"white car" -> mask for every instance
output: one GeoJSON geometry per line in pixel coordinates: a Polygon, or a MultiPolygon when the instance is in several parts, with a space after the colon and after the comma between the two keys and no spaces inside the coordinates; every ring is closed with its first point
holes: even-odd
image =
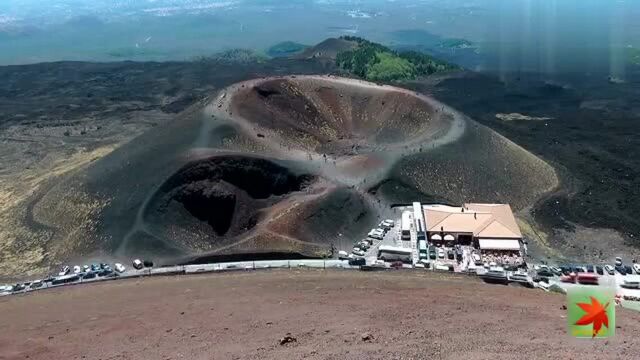
{"type": "Polygon", "coordinates": [[[122,273],[126,270],[125,266],[120,263],[115,263],[114,266],[115,270],[119,273],[122,273]]]}
{"type": "Polygon", "coordinates": [[[73,267],[73,272],[74,274],[78,274],[82,272],[82,270],[80,266],[77,265],[73,267]]]}
{"type": "Polygon", "coordinates": [[[83,272],[88,272],[90,271],[90,267],[87,265],[83,265],[82,270],[83,268],[83,272]]]}
{"type": "Polygon", "coordinates": [[[393,227],[395,226],[395,222],[394,221],[390,219],[387,219],[383,221],[384,224],[389,227],[393,227]]]}
{"type": "Polygon", "coordinates": [[[446,265],[440,264],[438,264],[434,266],[435,270],[444,271],[449,271],[449,267],[446,265]]]}
{"type": "Polygon", "coordinates": [[[357,248],[354,248],[352,252],[355,255],[360,256],[364,256],[365,254],[365,252],[357,248]]]}
{"type": "Polygon", "coordinates": [[[136,259],[134,260],[133,261],[133,267],[138,270],[142,269],[144,266],[143,262],[141,260],[137,259],[136,259]]]}
{"type": "Polygon", "coordinates": [[[70,270],[70,267],[68,266],[63,266],[62,271],[60,273],[61,275],[65,275],[69,274],[70,270]]]}
{"type": "Polygon", "coordinates": [[[633,270],[634,270],[636,274],[640,274],[640,264],[636,263],[634,263],[633,266],[633,270]]]}
{"type": "Polygon", "coordinates": [[[374,239],[381,240],[382,240],[384,235],[383,233],[379,233],[374,231],[372,231],[368,233],[368,237],[370,237],[374,239]]]}
{"type": "Polygon", "coordinates": [[[445,257],[445,253],[443,249],[441,248],[439,248],[438,251],[438,257],[442,259],[445,257]]]}
{"type": "Polygon", "coordinates": [[[609,265],[605,265],[604,268],[607,273],[611,275],[613,275],[615,274],[615,270],[613,266],[609,265]]]}

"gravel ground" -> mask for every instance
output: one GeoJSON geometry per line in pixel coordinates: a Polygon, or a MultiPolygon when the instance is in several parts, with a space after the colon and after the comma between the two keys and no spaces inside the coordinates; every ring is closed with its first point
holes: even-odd
{"type": "Polygon", "coordinates": [[[616,336],[607,340],[579,340],[567,336],[563,296],[523,288],[484,284],[476,279],[453,275],[402,271],[369,273],[350,271],[276,270],[270,271],[134,279],[55,289],[0,299],[0,359],[409,359],[494,359],[503,358],[544,359],[633,358],[640,343],[640,314],[617,308],[616,336]],[[281,339],[287,336],[296,340],[280,345],[281,339]]]}

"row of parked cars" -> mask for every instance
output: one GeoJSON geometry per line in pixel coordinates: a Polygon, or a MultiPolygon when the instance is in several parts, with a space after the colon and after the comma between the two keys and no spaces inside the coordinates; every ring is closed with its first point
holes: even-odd
{"type": "Polygon", "coordinates": [[[620,261],[616,260],[615,266],[607,264],[608,265],[563,265],[558,267],[542,265],[536,269],[538,276],[558,276],[582,273],[592,273],[600,275],[604,275],[606,273],[610,275],[614,275],[618,273],[622,275],[640,274],[640,264],[634,263],[631,265],[624,265],[620,259],[620,261]]]}
{"type": "Polygon", "coordinates": [[[366,238],[359,241],[355,243],[353,248],[351,254],[349,254],[345,251],[339,251],[339,259],[352,259],[356,256],[362,257],[365,256],[366,252],[374,243],[374,241],[381,241],[389,230],[395,226],[394,220],[387,219],[378,224],[378,227],[373,229],[368,233],[366,238]]]}
{"type": "MultiPolygon", "coordinates": [[[[57,276],[51,275],[43,279],[18,283],[11,285],[0,286],[0,293],[12,293],[29,290],[34,290],[42,287],[46,284],[53,286],[84,280],[113,277],[120,273],[126,272],[126,267],[120,263],[115,263],[112,268],[108,263],[94,263],[89,265],[63,266],[57,276]]],[[[140,269],[153,266],[153,262],[147,260],[143,261],[136,258],[132,264],[135,269],[140,269]]]]}

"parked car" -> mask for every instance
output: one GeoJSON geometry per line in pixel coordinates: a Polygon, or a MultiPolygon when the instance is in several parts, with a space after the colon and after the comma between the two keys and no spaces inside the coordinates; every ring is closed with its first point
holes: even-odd
{"type": "Polygon", "coordinates": [[[373,230],[367,234],[368,237],[379,240],[382,240],[384,236],[384,232],[380,232],[373,230]]]}
{"type": "Polygon", "coordinates": [[[91,270],[89,266],[87,265],[83,265],[83,272],[89,272],[91,270]]]}
{"type": "MultiPolygon", "coordinates": [[[[345,251],[342,250],[338,252],[338,258],[341,260],[348,259],[348,255],[350,255],[345,251]]],[[[117,265],[119,264],[116,264],[116,271],[117,269],[117,265]]]]}
{"type": "Polygon", "coordinates": [[[624,266],[620,265],[616,265],[615,268],[616,271],[622,275],[626,275],[626,270],[624,266]]]}
{"type": "Polygon", "coordinates": [[[0,286],[0,293],[7,292],[12,292],[13,290],[13,286],[11,285],[6,285],[4,286],[0,286]]]}
{"type": "Polygon", "coordinates": [[[37,288],[42,287],[44,283],[43,282],[42,280],[36,280],[31,283],[30,288],[34,289],[37,288]]]}
{"type": "Polygon", "coordinates": [[[366,260],[363,258],[355,258],[349,260],[349,265],[354,266],[359,266],[366,265],[366,260]]]}
{"type": "Polygon", "coordinates": [[[74,274],[78,274],[82,272],[82,270],[80,266],[76,265],[73,268],[73,272],[74,274]]]}
{"type": "Polygon", "coordinates": [[[149,260],[143,260],[143,266],[146,268],[152,268],[154,265],[153,261],[149,260]]]}
{"type": "Polygon", "coordinates": [[[592,273],[594,272],[594,268],[593,265],[587,265],[586,268],[588,273],[592,273]]]}
{"type": "Polygon", "coordinates": [[[626,274],[633,274],[633,270],[631,266],[627,265],[623,265],[623,266],[625,270],[626,274]]]}
{"type": "Polygon", "coordinates": [[[138,259],[134,259],[132,263],[133,267],[138,270],[142,269],[144,266],[142,261],[138,259]]]}
{"type": "Polygon", "coordinates": [[[100,270],[100,268],[99,264],[94,264],[96,263],[92,264],[91,264],[90,268],[92,269],[90,270],[95,272],[100,270]]]}
{"type": "Polygon", "coordinates": [[[390,228],[394,227],[395,225],[395,224],[394,220],[388,219],[387,219],[382,222],[384,226],[386,226],[390,228]]]}
{"type": "Polygon", "coordinates": [[[559,267],[551,266],[553,267],[549,267],[549,270],[555,274],[557,276],[561,276],[563,274],[561,269],[559,267]]]}
{"type": "Polygon", "coordinates": [[[547,268],[548,269],[542,269],[537,272],[537,275],[541,277],[552,277],[555,275],[552,271],[547,268]]]}
{"type": "Polygon", "coordinates": [[[579,274],[577,277],[577,281],[579,284],[588,285],[598,285],[598,276],[592,273],[582,273],[584,274],[579,274]]]}
{"type": "Polygon", "coordinates": [[[81,276],[84,279],[92,279],[96,277],[97,275],[98,274],[94,271],[87,271],[89,272],[82,273],[81,276]]]}
{"type": "Polygon", "coordinates": [[[444,259],[445,255],[445,253],[443,249],[442,248],[438,248],[438,258],[443,259],[444,259]]]}
{"type": "Polygon", "coordinates": [[[355,255],[360,256],[364,256],[365,254],[366,253],[362,250],[358,248],[354,248],[352,252],[355,255]]]}
{"type": "Polygon", "coordinates": [[[614,267],[610,265],[606,265],[605,264],[604,269],[609,275],[613,275],[615,274],[614,267]]]}
{"type": "Polygon", "coordinates": [[[18,283],[14,285],[12,289],[13,292],[17,292],[20,291],[25,290],[25,286],[23,284],[19,283],[18,283]]]}
{"type": "Polygon", "coordinates": [[[448,266],[444,264],[436,264],[434,268],[435,270],[444,271],[449,271],[449,266],[448,266]]]}
{"type": "Polygon", "coordinates": [[[623,262],[621,257],[616,257],[615,260],[615,265],[617,266],[621,266],[623,262]]]}
{"type": "Polygon", "coordinates": [[[633,266],[633,268],[636,274],[640,274],[640,264],[636,263],[634,263],[633,266]]]}
{"type": "Polygon", "coordinates": [[[596,265],[595,268],[596,273],[600,275],[604,275],[603,267],[599,265],[596,265]]]}
{"type": "Polygon", "coordinates": [[[364,242],[371,246],[372,244],[373,246],[374,241],[375,240],[370,238],[366,238],[360,241],[363,242],[364,242]]]}
{"type": "Polygon", "coordinates": [[[575,273],[571,273],[568,275],[564,275],[560,277],[560,281],[566,283],[575,283],[577,278],[576,274],[575,273]]]}
{"type": "Polygon", "coordinates": [[[454,252],[452,250],[448,250],[450,251],[447,251],[447,256],[449,260],[454,260],[455,256],[454,252]]]}
{"type": "Polygon", "coordinates": [[[113,274],[113,270],[109,267],[108,266],[103,269],[100,270],[97,274],[97,275],[102,277],[107,276],[113,274]]]}

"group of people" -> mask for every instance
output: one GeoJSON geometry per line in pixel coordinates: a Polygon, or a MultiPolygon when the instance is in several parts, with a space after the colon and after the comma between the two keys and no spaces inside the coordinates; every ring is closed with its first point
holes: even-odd
{"type": "Polygon", "coordinates": [[[501,265],[511,265],[518,266],[523,264],[524,260],[518,251],[485,251],[482,255],[483,262],[488,263],[495,263],[501,265]]]}

